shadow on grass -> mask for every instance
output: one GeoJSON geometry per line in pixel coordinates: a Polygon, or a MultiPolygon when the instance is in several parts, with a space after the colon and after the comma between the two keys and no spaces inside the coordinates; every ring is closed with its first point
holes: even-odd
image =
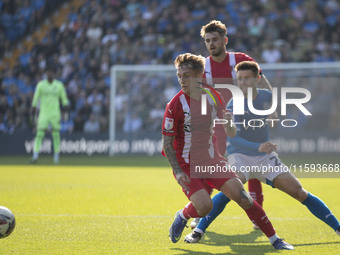
{"type": "MultiPolygon", "coordinates": [[[[240,235],[226,235],[213,232],[207,232],[202,240],[197,244],[187,244],[189,249],[177,248],[172,248],[172,250],[177,251],[182,255],[192,255],[227,254],[236,254],[240,255],[247,254],[263,254],[276,252],[279,253],[280,251],[275,249],[270,245],[269,241],[256,241],[257,237],[263,236],[262,231],[254,230],[248,234],[240,235]],[[226,247],[226,252],[218,253],[202,252],[190,250],[191,246],[196,246],[213,246],[226,247]]],[[[340,240],[335,242],[327,242],[311,243],[297,244],[291,243],[295,248],[300,247],[307,246],[330,245],[328,244],[340,245],[340,240]]]]}
{"type": "Polygon", "coordinates": [[[274,248],[270,245],[269,241],[254,241],[259,237],[264,234],[260,231],[255,231],[255,230],[247,234],[241,235],[226,235],[220,234],[213,232],[207,232],[201,242],[197,244],[187,244],[189,249],[177,248],[171,248],[181,252],[177,254],[197,255],[220,254],[228,254],[227,250],[230,250],[229,254],[263,254],[275,252],[274,248]],[[191,246],[195,245],[210,246],[215,246],[226,247],[226,251],[227,252],[218,253],[202,252],[190,250],[191,246]]]}
{"type": "Polygon", "coordinates": [[[340,241],[336,241],[338,242],[326,242],[314,243],[310,243],[298,244],[294,245],[295,247],[306,246],[311,246],[320,245],[324,245],[328,244],[329,246],[329,244],[338,245],[340,244],[340,241]]]}

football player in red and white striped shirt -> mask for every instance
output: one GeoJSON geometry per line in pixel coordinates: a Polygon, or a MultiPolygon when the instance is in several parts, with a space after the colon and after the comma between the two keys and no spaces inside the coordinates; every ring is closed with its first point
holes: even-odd
{"type": "MultiPolygon", "coordinates": [[[[255,201],[251,197],[244,189],[243,185],[237,175],[229,169],[226,161],[219,153],[216,144],[212,139],[214,134],[213,124],[213,120],[217,118],[222,118],[228,120],[232,119],[231,113],[222,110],[221,105],[217,104],[211,97],[215,97],[211,91],[202,88],[199,84],[203,74],[205,62],[203,57],[187,53],[178,56],[174,62],[176,67],[178,80],[181,86],[181,91],[168,103],[164,114],[162,136],[163,150],[168,160],[172,167],[174,176],[188,198],[191,202],[181,210],[176,213],[175,219],[169,230],[169,235],[172,242],[178,242],[189,218],[207,216],[213,205],[209,193],[211,187],[218,189],[244,209],[250,220],[258,225],[269,239],[271,243],[280,242],[285,245],[289,245],[278,238],[272,225],[261,206],[255,201]],[[217,178],[208,178],[192,175],[193,171],[197,166],[202,167],[209,167],[213,166],[222,168],[226,170],[217,178]],[[202,102],[202,95],[205,91],[210,97],[207,96],[206,114],[201,114],[202,102]]],[[[235,125],[224,124],[226,134],[232,137],[236,135],[236,129],[235,125]]]]}
{"type": "MultiPolygon", "coordinates": [[[[205,70],[204,79],[205,77],[205,82],[211,85],[218,84],[232,84],[236,85],[236,73],[234,67],[239,63],[245,61],[254,61],[254,59],[244,53],[238,52],[229,52],[225,49],[228,42],[227,31],[226,25],[217,20],[213,20],[201,28],[201,36],[204,40],[205,44],[210,56],[206,57],[205,70]]],[[[261,182],[255,179],[251,179],[248,183],[249,194],[262,206],[263,204],[263,198],[261,182]]],[[[220,155],[225,155],[226,151],[226,135],[223,128],[217,126],[216,133],[220,155]]],[[[261,73],[261,78],[259,84],[260,87],[272,90],[271,86],[265,75],[261,73]]],[[[231,98],[231,92],[227,89],[217,89],[222,95],[226,104],[228,103],[231,98]]],[[[257,228],[255,224],[253,228],[257,228]]],[[[274,118],[276,118],[275,114],[274,118]]]]}

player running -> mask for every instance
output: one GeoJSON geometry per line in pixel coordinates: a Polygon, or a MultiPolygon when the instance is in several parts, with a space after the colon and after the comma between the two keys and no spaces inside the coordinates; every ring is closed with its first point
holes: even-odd
{"type": "Polygon", "coordinates": [[[51,126],[52,130],[52,135],[54,154],[54,163],[59,163],[60,141],[60,118],[61,120],[60,100],[61,100],[63,107],[67,107],[69,103],[64,86],[62,82],[54,79],[54,71],[50,66],[46,70],[47,79],[41,80],[37,85],[32,102],[32,107],[31,111],[34,116],[38,103],[40,99],[39,114],[37,124],[35,140],[33,151],[33,156],[30,163],[36,163],[38,159],[40,149],[43,139],[45,135],[45,131],[51,126]]]}
{"type": "MultiPolygon", "coordinates": [[[[269,141],[269,133],[267,124],[261,127],[251,127],[242,125],[238,125],[237,136],[228,138],[228,161],[234,170],[236,168],[238,176],[244,184],[251,178],[255,178],[286,193],[299,201],[309,209],[312,214],[327,224],[340,236],[340,226],[339,222],[324,203],[324,202],[304,189],[298,180],[281,161],[278,157],[276,150],[277,145],[269,141]],[[253,166],[261,166],[264,171],[248,171],[253,166]]],[[[272,98],[272,94],[269,90],[259,89],[255,88],[260,80],[258,63],[247,61],[236,65],[237,79],[240,88],[246,97],[250,97],[248,88],[251,88],[252,94],[251,93],[254,108],[258,110],[264,110],[271,105],[272,98]]],[[[189,243],[195,243],[199,241],[212,221],[221,213],[230,199],[221,192],[213,197],[213,208],[207,217],[202,218],[193,232],[185,237],[185,241],[189,243]]],[[[247,102],[244,107],[245,115],[234,115],[234,119],[235,123],[248,123],[248,121],[261,118],[265,122],[266,116],[259,116],[254,114],[249,111],[247,102]]],[[[233,113],[233,100],[231,100],[226,108],[233,113]]],[[[255,126],[261,125],[251,125],[255,126]]]]}
{"type": "MultiPolygon", "coordinates": [[[[203,74],[205,61],[203,57],[187,53],[178,56],[174,61],[177,71],[178,80],[181,86],[181,91],[167,104],[164,115],[162,136],[163,150],[168,160],[172,167],[174,176],[182,188],[185,194],[191,202],[184,209],[177,212],[174,221],[169,230],[169,235],[172,242],[177,243],[180,238],[188,220],[193,217],[202,217],[207,215],[213,206],[208,190],[212,187],[221,191],[237,203],[240,207],[244,209],[251,221],[255,222],[266,235],[275,249],[294,249],[291,245],[281,240],[277,235],[271,223],[262,208],[249,195],[245,190],[237,175],[230,170],[226,161],[218,152],[216,143],[214,143],[212,138],[214,133],[212,126],[212,120],[218,118],[228,119],[230,121],[232,117],[230,113],[226,111],[222,112],[222,106],[215,103],[213,98],[209,95],[205,115],[201,114],[201,100],[202,94],[213,94],[211,90],[204,89],[198,84],[201,80],[203,74]],[[223,178],[195,178],[191,174],[191,169],[196,166],[215,166],[228,169],[223,174],[223,178]]],[[[226,134],[232,137],[236,135],[236,127],[233,125],[224,125],[226,134]]]]}

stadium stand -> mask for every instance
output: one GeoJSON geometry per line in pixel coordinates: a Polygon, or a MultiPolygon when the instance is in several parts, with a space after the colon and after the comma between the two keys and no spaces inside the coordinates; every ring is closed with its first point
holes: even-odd
{"type": "MultiPolygon", "coordinates": [[[[0,0],[1,15],[0,48],[2,63],[0,94],[0,133],[13,133],[32,129],[32,124],[29,118],[29,110],[36,82],[42,77],[44,68],[50,63],[57,64],[60,78],[65,84],[71,103],[70,123],[66,125],[65,132],[82,132],[92,113],[100,124],[100,131],[107,131],[110,81],[110,66],[118,64],[172,64],[174,59],[178,54],[189,51],[198,54],[207,54],[199,34],[201,26],[213,19],[218,19],[227,24],[229,37],[228,50],[246,52],[261,63],[307,62],[340,61],[340,4],[334,0],[314,0],[308,1],[296,0],[260,1],[190,0],[186,1],[176,0],[86,0],[82,1],[40,0],[0,0]],[[62,9],[63,14],[53,15],[65,1],[68,5],[62,9]],[[21,44],[19,52],[13,48],[21,44]],[[25,43],[28,37],[30,43],[25,43]]],[[[155,84],[160,84],[158,92],[161,96],[156,109],[140,120],[128,112],[124,103],[128,92],[123,88],[119,89],[118,94],[119,102],[123,102],[118,111],[118,130],[130,132],[132,128],[125,123],[133,121],[135,128],[158,130],[159,126],[150,124],[155,118],[161,119],[161,111],[168,99],[165,91],[174,91],[174,87],[166,87],[162,80],[154,80],[155,84]]],[[[147,102],[142,108],[148,109],[152,102],[147,102]]],[[[150,90],[144,96],[155,92],[150,90]]],[[[176,86],[176,81],[168,81],[176,86]]]]}

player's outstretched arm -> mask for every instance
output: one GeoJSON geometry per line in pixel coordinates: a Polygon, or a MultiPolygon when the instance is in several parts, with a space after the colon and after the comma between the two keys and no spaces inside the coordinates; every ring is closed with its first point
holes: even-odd
{"type": "Polygon", "coordinates": [[[189,178],[183,171],[179,165],[176,157],[176,153],[173,147],[173,143],[175,138],[171,136],[162,135],[162,138],[163,150],[171,166],[176,177],[176,179],[179,184],[184,190],[189,191],[189,187],[185,183],[190,183],[190,179],[189,178]]]}

